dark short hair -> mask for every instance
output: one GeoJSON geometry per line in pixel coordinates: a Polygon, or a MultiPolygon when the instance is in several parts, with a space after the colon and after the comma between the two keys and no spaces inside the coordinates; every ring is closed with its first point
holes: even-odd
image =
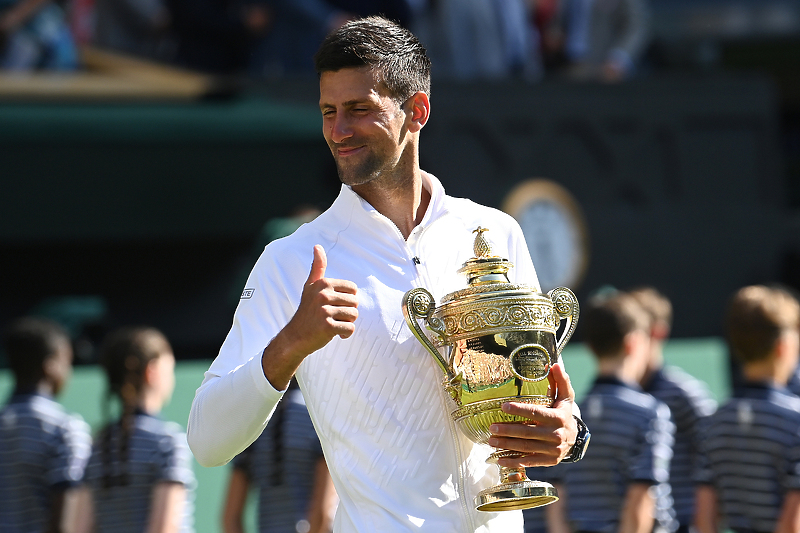
{"type": "Polygon", "coordinates": [[[57,353],[60,344],[70,342],[69,336],[61,326],[55,322],[47,319],[35,317],[23,317],[14,321],[5,329],[3,337],[3,344],[9,365],[18,383],[30,384],[36,382],[44,376],[43,366],[46,361],[57,353]]]}
{"type": "Polygon", "coordinates": [[[784,331],[800,328],[800,305],[795,297],[788,291],[778,287],[770,287],[759,285],[745,287],[736,292],[728,303],[725,320],[728,340],[732,355],[742,363],[749,363],[767,359],[772,351],[778,339],[784,331]]]}
{"type": "Polygon", "coordinates": [[[375,71],[394,99],[403,102],[416,92],[420,91],[430,95],[431,62],[424,47],[413,33],[394,22],[380,16],[372,16],[347,22],[325,38],[314,57],[316,71],[320,76],[323,72],[336,71],[346,68],[368,67],[375,71]]]}
{"type": "Polygon", "coordinates": [[[649,315],[630,293],[615,292],[590,299],[581,317],[584,339],[596,357],[601,358],[614,357],[621,354],[625,337],[630,333],[638,330],[648,332],[650,325],[649,315]]]}

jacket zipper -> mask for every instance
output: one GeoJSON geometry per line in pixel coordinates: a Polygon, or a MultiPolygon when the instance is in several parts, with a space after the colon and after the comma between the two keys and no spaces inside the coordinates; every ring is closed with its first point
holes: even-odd
{"type": "MultiPolygon", "coordinates": [[[[475,526],[472,514],[469,509],[465,487],[466,481],[466,474],[464,470],[464,460],[458,438],[456,425],[451,419],[446,395],[443,387],[437,387],[443,411],[445,412],[449,431],[455,453],[457,476],[457,488],[461,504],[462,512],[465,518],[466,525],[469,527],[468,531],[475,531],[475,526]]],[[[423,272],[419,258],[419,255],[415,253],[404,239],[407,248],[412,258],[416,274],[415,285],[419,287],[419,281],[426,283],[430,286],[430,280],[427,275],[427,269],[423,272]]],[[[429,225],[422,228],[416,239],[416,244],[419,245],[423,235],[429,225]]]]}
{"type": "MultiPolygon", "coordinates": [[[[448,427],[452,441],[455,453],[457,476],[458,474],[457,487],[462,510],[466,523],[469,527],[468,531],[475,531],[475,525],[473,521],[473,517],[469,510],[465,486],[466,482],[466,475],[464,471],[464,461],[456,432],[458,431],[449,415],[447,400],[445,393],[442,387],[437,387],[439,396],[448,422],[448,427]]],[[[413,283],[420,287],[419,281],[430,282],[427,275],[423,275],[420,268],[421,264],[419,257],[411,247],[395,223],[386,217],[379,216],[393,228],[409,255],[416,273],[416,278],[413,283]]],[[[415,240],[418,246],[426,229],[436,222],[435,220],[421,229],[419,234],[415,240]]],[[[441,216],[446,216],[444,212],[441,216]]]]}

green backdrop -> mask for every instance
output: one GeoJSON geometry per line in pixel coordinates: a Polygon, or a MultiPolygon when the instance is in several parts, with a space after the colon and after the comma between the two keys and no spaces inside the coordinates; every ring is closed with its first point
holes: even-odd
{"type": "MultiPolygon", "coordinates": [[[[730,391],[726,350],[723,340],[716,338],[698,339],[676,339],[669,342],[665,349],[665,357],[668,363],[680,366],[689,373],[706,382],[717,400],[728,398],[730,391]]],[[[103,405],[105,390],[104,377],[100,368],[95,366],[82,366],[76,368],[67,389],[59,399],[67,409],[81,414],[95,430],[103,423],[103,405]]],[[[220,531],[220,520],[229,467],[204,468],[195,463],[195,472],[198,482],[195,505],[197,533],[214,533],[220,531]]],[[[211,361],[180,361],[176,368],[176,385],[172,400],[161,412],[164,418],[178,422],[185,427],[194,393],[211,361]]],[[[595,363],[587,349],[581,343],[571,343],[564,351],[564,359],[579,401],[590,386],[595,370],[595,363]]],[[[13,380],[8,370],[1,370],[0,375],[0,398],[5,399],[11,391],[13,380]]],[[[246,518],[247,531],[253,531],[254,515],[251,502],[246,518]]]]}

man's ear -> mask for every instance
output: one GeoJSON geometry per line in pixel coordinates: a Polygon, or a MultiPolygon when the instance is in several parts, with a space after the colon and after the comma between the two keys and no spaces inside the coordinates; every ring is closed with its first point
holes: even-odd
{"type": "Polygon", "coordinates": [[[649,335],[644,331],[637,329],[626,334],[623,339],[623,348],[626,357],[635,354],[639,354],[643,350],[645,350],[649,341],[649,335]]]}
{"type": "Polygon", "coordinates": [[[420,131],[425,124],[426,124],[430,114],[430,103],[428,95],[422,91],[418,91],[408,99],[407,104],[409,106],[410,118],[409,131],[413,133],[420,131]]]}

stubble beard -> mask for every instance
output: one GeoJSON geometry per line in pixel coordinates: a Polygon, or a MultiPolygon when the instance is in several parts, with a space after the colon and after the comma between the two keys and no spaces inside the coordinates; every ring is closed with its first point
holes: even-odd
{"type": "Polygon", "coordinates": [[[335,159],[338,175],[342,183],[351,187],[366,184],[380,177],[387,162],[381,158],[376,154],[371,152],[365,155],[364,160],[358,163],[344,164],[337,158],[335,159]]]}

